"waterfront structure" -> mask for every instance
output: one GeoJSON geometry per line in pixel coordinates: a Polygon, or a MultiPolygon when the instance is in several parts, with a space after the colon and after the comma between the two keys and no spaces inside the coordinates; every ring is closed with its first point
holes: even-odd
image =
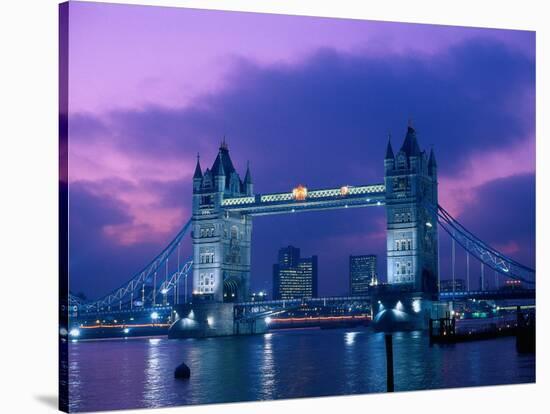
{"type": "Polygon", "coordinates": [[[437,214],[438,198],[437,165],[433,148],[428,156],[425,151],[421,151],[417,141],[415,129],[409,124],[403,144],[395,156],[389,139],[384,161],[385,175],[387,230],[387,282],[392,285],[410,286],[412,290],[429,294],[436,294],[438,290],[438,249],[437,214]]]}
{"type": "Polygon", "coordinates": [[[367,294],[370,286],[376,284],[377,276],[376,278],[377,266],[377,255],[359,255],[357,256],[349,255],[349,290],[351,296],[358,296],[367,294]]]}
{"type": "Polygon", "coordinates": [[[273,300],[284,300],[306,298],[313,298],[317,297],[317,291],[318,265],[317,256],[306,258],[300,257],[300,249],[292,246],[288,246],[279,250],[278,257],[278,263],[274,264],[273,269],[273,300]]]}

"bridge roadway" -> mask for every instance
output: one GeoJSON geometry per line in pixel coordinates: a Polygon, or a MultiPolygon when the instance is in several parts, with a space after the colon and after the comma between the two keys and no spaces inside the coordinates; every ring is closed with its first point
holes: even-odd
{"type": "Polygon", "coordinates": [[[385,205],[386,191],[384,184],[376,184],[374,185],[352,186],[345,186],[338,188],[313,190],[309,191],[303,187],[304,194],[302,198],[291,192],[286,193],[262,194],[251,196],[227,198],[222,201],[222,206],[225,210],[253,216],[257,216],[308,211],[373,206],[385,205]]]}

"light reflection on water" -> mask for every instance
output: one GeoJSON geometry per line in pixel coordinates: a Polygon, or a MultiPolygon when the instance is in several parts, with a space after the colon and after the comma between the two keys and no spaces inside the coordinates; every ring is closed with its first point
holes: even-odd
{"type": "MultiPolygon", "coordinates": [[[[280,331],[257,336],[178,340],[154,338],[102,341],[81,341],[69,345],[70,384],[70,407],[72,411],[85,411],[207,403],[363,393],[385,391],[386,382],[384,336],[366,329],[340,330],[310,330],[299,331],[280,331]],[[173,379],[173,371],[183,361],[191,368],[191,378],[185,381],[173,379]]],[[[397,391],[450,387],[528,382],[535,381],[535,357],[516,354],[514,338],[472,342],[453,345],[430,347],[427,336],[422,332],[394,333],[394,357],[395,387],[397,391]]]]}

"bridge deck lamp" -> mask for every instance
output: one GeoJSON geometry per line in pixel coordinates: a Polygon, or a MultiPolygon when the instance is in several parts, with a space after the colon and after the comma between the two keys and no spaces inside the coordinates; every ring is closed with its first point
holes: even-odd
{"type": "Polygon", "coordinates": [[[298,186],[293,189],[292,193],[295,200],[302,201],[306,199],[307,197],[308,191],[306,187],[300,184],[298,186]]]}

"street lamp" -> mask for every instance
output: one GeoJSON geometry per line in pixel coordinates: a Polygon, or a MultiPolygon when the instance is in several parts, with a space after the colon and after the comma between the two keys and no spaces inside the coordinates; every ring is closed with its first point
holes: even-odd
{"type": "Polygon", "coordinates": [[[156,321],[159,317],[158,311],[157,313],[156,311],[151,313],[151,318],[153,322],[153,327],[156,321]]]}

